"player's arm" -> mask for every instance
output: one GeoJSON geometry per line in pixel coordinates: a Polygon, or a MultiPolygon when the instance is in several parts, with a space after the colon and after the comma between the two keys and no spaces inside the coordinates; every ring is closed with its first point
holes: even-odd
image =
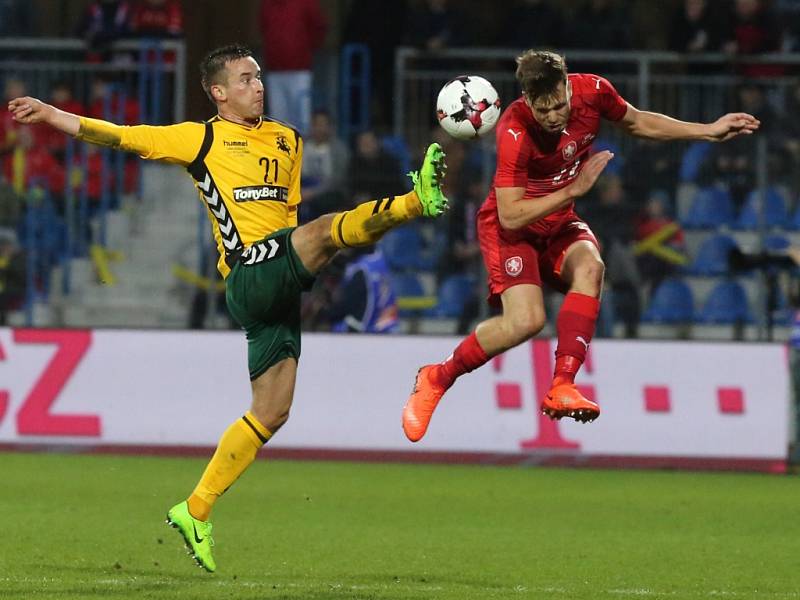
{"type": "Polygon", "coordinates": [[[81,116],[66,112],[31,97],[16,98],[9,102],[8,108],[15,121],[25,124],[44,123],[77,139],[97,145],[134,152],[146,159],[163,160],[183,165],[189,165],[197,155],[203,138],[203,125],[198,123],[185,123],[163,127],[143,125],[131,126],[120,126],[106,121],[81,116]]]}
{"type": "Polygon", "coordinates": [[[637,137],[659,140],[688,140],[717,142],[726,141],[739,135],[749,135],[755,132],[759,127],[761,121],[746,113],[730,113],[723,116],[713,123],[699,123],[682,121],[663,114],[639,110],[628,103],[624,117],[616,123],[628,133],[637,137]]]}
{"type": "Polygon", "coordinates": [[[514,230],[533,223],[567,206],[576,199],[586,194],[593,186],[599,176],[614,155],[608,151],[602,151],[592,156],[572,183],[545,196],[533,199],[525,196],[525,187],[496,187],[498,216],[501,226],[505,229],[514,230]]]}
{"type": "Polygon", "coordinates": [[[301,176],[303,149],[303,142],[301,137],[297,141],[297,150],[292,167],[290,178],[287,221],[288,227],[298,227],[298,210],[301,199],[301,176]]]}

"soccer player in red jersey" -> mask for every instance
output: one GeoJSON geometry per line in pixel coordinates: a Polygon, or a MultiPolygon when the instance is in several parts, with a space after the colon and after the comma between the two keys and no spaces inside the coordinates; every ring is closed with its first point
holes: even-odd
{"type": "Polygon", "coordinates": [[[719,142],[757,131],[760,122],[746,113],[728,113],[709,125],[680,121],[661,114],[638,110],[624,100],[604,77],[590,74],[568,74],[564,58],[554,52],[529,50],[518,57],[516,75],[523,94],[506,109],[496,128],[497,164],[493,185],[477,216],[477,231],[489,279],[490,302],[502,306],[502,314],[482,322],[442,363],[424,366],[417,373],[415,387],[403,411],[403,429],[411,442],[423,438],[439,400],[458,377],[479,367],[493,357],[535,336],[545,325],[543,281],[566,295],[556,321],[558,341],[553,382],[540,407],[554,420],[567,416],[585,422],[599,417],[599,406],[581,395],[573,381],[584,360],[595,329],[605,269],[594,234],[575,212],[574,202],[590,190],[614,154],[607,151],[592,154],[591,145],[604,118],[634,136],[662,140],[699,140],[719,142]]]}

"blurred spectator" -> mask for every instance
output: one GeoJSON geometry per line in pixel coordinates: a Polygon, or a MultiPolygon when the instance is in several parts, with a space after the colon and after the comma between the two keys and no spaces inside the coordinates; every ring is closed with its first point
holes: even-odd
{"type": "Polygon", "coordinates": [[[23,209],[23,197],[17,194],[12,187],[4,177],[0,174],[0,227],[16,227],[21,217],[23,209]]]}
{"type": "MultiPolygon", "coordinates": [[[[683,254],[685,249],[685,243],[684,234],[674,219],[668,215],[668,208],[671,203],[667,192],[653,188],[637,221],[635,231],[635,238],[637,242],[641,242],[662,232],[674,229],[672,233],[660,242],[659,246],[667,248],[683,254]]],[[[639,270],[644,281],[649,284],[651,292],[656,289],[661,281],[678,270],[679,264],[656,252],[649,251],[640,254],[637,261],[639,270]]]]}
{"type": "Polygon", "coordinates": [[[756,178],[755,167],[757,163],[756,156],[756,144],[751,140],[743,136],[722,144],[718,144],[714,146],[700,171],[698,181],[699,185],[715,185],[727,188],[737,209],[741,207],[747,194],[755,187],[756,178]]]}
{"type": "Polygon", "coordinates": [[[76,35],[85,39],[90,47],[87,57],[88,62],[102,62],[111,58],[110,47],[112,43],[129,35],[130,34],[131,2],[124,0],[94,0],[88,5],[76,30],[76,35]]]}
{"type": "Polygon", "coordinates": [[[716,9],[718,5],[713,5],[707,0],[683,0],[674,12],[669,29],[669,49],[677,52],[688,53],[719,52],[728,26],[726,22],[727,15],[716,9]]]}
{"type": "Polygon", "coordinates": [[[621,7],[613,0],[586,0],[575,13],[568,25],[563,45],[568,48],[626,50],[631,48],[631,33],[632,27],[631,18],[627,7],[621,7]]]}
{"type": "MultiPolygon", "coordinates": [[[[13,119],[10,112],[4,109],[0,113],[0,157],[12,150],[16,144],[17,134],[20,128],[13,119]]],[[[24,82],[20,79],[12,75],[6,78],[4,88],[4,108],[10,100],[27,95],[27,88],[24,82]]]]}
{"type": "Polygon", "coordinates": [[[0,326],[6,326],[8,312],[19,309],[24,302],[26,279],[26,261],[25,256],[18,243],[16,234],[13,229],[2,227],[0,231],[0,326]]]}
{"type": "Polygon", "coordinates": [[[413,5],[406,28],[408,43],[419,48],[433,51],[456,45],[457,41],[457,20],[455,12],[447,0],[424,0],[413,5]]]}
{"type": "Polygon", "coordinates": [[[312,114],[310,135],[305,138],[303,154],[302,187],[301,220],[305,222],[328,212],[333,212],[341,209],[345,202],[344,186],[349,160],[349,150],[335,135],[330,115],[327,111],[319,110],[312,114]]]}
{"type": "Polygon", "coordinates": [[[65,185],[65,172],[63,166],[51,155],[46,147],[36,141],[35,130],[25,127],[18,130],[16,134],[16,142],[12,152],[6,155],[3,161],[3,173],[18,195],[24,196],[32,184],[37,183],[44,184],[53,195],[63,196],[65,185]]]}
{"type": "Polygon", "coordinates": [[[99,75],[92,81],[90,101],[88,109],[88,116],[100,119],[109,120],[121,124],[135,124],[140,122],[140,106],[138,100],[132,95],[105,75],[99,75]]]}
{"type": "Polygon", "coordinates": [[[322,46],[327,29],[327,23],[321,11],[318,0],[262,0],[260,21],[266,70],[266,96],[269,108],[268,113],[270,117],[289,123],[304,134],[308,132],[311,112],[312,70],[314,52],[322,46]]]}
{"type": "Polygon", "coordinates": [[[604,301],[605,308],[601,308],[601,314],[598,321],[598,334],[608,336],[613,335],[613,326],[617,321],[624,324],[626,337],[636,337],[641,308],[640,300],[638,291],[641,287],[641,279],[631,247],[634,237],[635,218],[637,210],[628,200],[620,176],[608,175],[601,178],[589,198],[585,198],[578,210],[589,225],[601,244],[601,253],[606,266],[604,301]]]}
{"type": "Polygon", "coordinates": [[[664,189],[671,195],[675,192],[678,176],[680,156],[678,152],[664,147],[664,145],[656,141],[639,138],[635,138],[625,156],[625,166],[623,170],[625,181],[625,188],[633,200],[638,203],[645,199],[652,188],[664,189]],[[642,177],[643,173],[647,173],[647,177],[642,177]]]}
{"type": "Polygon", "coordinates": [[[565,24],[562,12],[547,0],[514,0],[511,6],[506,9],[506,22],[502,28],[502,38],[501,42],[504,47],[515,48],[548,47],[563,45],[565,24]]]}
{"type": "MultiPolygon", "coordinates": [[[[746,55],[767,53],[780,51],[782,46],[782,29],[775,13],[761,0],[735,0],[733,13],[723,46],[723,50],[731,54],[746,55]]],[[[768,64],[748,64],[739,66],[739,73],[748,77],[761,77],[780,76],[786,71],[782,65],[768,64]]]]}
{"type": "Polygon", "coordinates": [[[0,36],[4,37],[19,37],[28,36],[33,34],[33,9],[31,3],[27,0],[0,0],[0,36]]]}
{"type": "Polygon", "coordinates": [[[133,7],[131,21],[131,32],[138,37],[157,38],[177,38],[183,36],[183,10],[180,0],[139,0],[133,7]]]}
{"type": "Polygon", "coordinates": [[[333,295],[332,302],[327,311],[327,318],[333,324],[332,331],[362,333],[390,333],[396,331],[399,323],[397,300],[391,283],[389,267],[379,247],[352,249],[344,253],[348,261],[339,285],[333,295]]]}
{"type": "Polygon", "coordinates": [[[373,0],[354,0],[348,14],[343,39],[344,43],[361,43],[366,45],[370,52],[370,78],[372,82],[371,114],[372,122],[379,126],[387,127],[393,122],[394,110],[394,61],[395,49],[402,44],[405,29],[397,24],[406,24],[408,17],[408,4],[406,0],[394,0],[390,2],[377,2],[373,0]]]}
{"type": "MultiPolygon", "coordinates": [[[[50,104],[61,110],[75,114],[82,115],[86,114],[86,110],[84,106],[74,98],[71,85],[66,81],[56,81],[52,86],[50,92],[50,104]]],[[[68,136],[52,128],[46,127],[42,127],[37,133],[37,139],[44,145],[45,145],[57,160],[62,160],[66,147],[68,136]]]]}
{"type": "Polygon", "coordinates": [[[375,132],[368,130],[357,135],[355,143],[355,152],[348,168],[348,186],[350,190],[350,202],[356,204],[369,199],[376,199],[390,196],[399,189],[406,189],[411,184],[401,176],[400,162],[382,147],[375,132]]]}

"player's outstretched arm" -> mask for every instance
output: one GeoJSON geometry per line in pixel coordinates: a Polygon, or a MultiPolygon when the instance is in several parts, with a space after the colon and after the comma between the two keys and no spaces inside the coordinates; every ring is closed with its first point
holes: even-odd
{"type": "Polygon", "coordinates": [[[27,125],[31,124],[44,123],[66,134],[76,136],[80,129],[80,119],[77,115],[60,110],[35,98],[29,97],[20,97],[8,102],[8,111],[16,122],[27,125]]]}
{"type": "Polygon", "coordinates": [[[663,114],[639,110],[629,104],[627,112],[618,124],[633,136],[659,140],[688,140],[718,142],[726,141],[740,135],[749,135],[757,131],[761,122],[753,116],[746,113],[730,113],[721,117],[715,122],[706,124],[682,121],[663,114]]]}

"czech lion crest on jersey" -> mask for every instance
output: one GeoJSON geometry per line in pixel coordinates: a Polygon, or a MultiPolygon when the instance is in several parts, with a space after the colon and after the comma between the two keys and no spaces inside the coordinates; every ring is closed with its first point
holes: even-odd
{"type": "Polygon", "coordinates": [[[574,141],[570,141],[562,150],[563,158],[566,160],[571,160],[575,155],[577,151],[577,145],[574,141]]]}
{"type": "Polygon", "coordinates": [[[523,259],[519,256],[509,257],[505,262],[505,269],[507,274],[513,277],[516,277],[520,275],[523,269],[523,259]]]}

